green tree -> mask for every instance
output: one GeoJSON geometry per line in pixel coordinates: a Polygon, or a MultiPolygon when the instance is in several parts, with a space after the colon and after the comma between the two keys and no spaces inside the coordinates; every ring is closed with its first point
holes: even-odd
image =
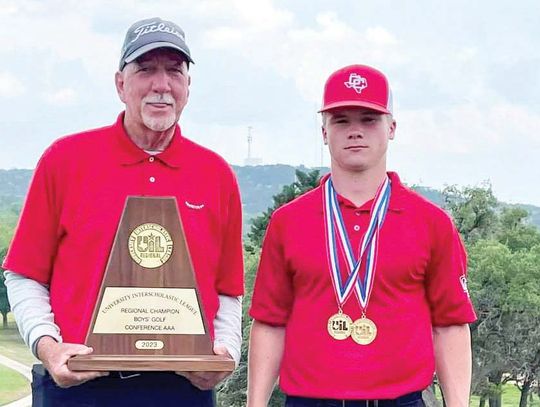
{"type": "MultiPolygon", "coordinates": [[[[2,315],[2,323],[3,329],[6,329],[8,325],[7,319],[7,315],[10,311],[10,306],[7,295],[7,289],[4,283],[5,280],[4,275],[4,270],[0,267],[0,312],[2,315]]],[[[7,252],[7,248],[3,247],[5,248],[0,249],[0,265],[4,259],[7,252]]]]}
{"type": "Polygon", "coordinates": [[[488,398],[490,407],[500,407],[501,399],[501,391],[504,380],[503,373],[510,371],[510,362],[506,357],[508,353],[506,339],[511,331],[511,319],[506,311],[506,301],[508,297],[511,274],[509,272],[512,262],[511,253],[507,247],[498,242],[490,240],[481,240],[469,248],[469,286],[478,319],[471,327],[473,348],[473,393],[480,395],[483,399],[488,398]]]}
{"type": "Polygon", "coordinates": [[[508,224],[493,236],[498,239],[480,240],[469,247],[470,289],[479,320],[472,325],[474,366],[473,391],[483,397],[488,398],[490,407],[500,407],[502,385],[509,381],[515,382],[521,392],[520,407],[526,407],[529,393],[534,382],[540,372],[540,327],[538,323],[540,317],[540,245],[512,251],[512,248],[498,240],[506,240],[502,236],[514,235],[516,242],[535,241],[540,235],[539,231],[533,233],[526,227],[522,228],[514,224],[509,231],[508,224]],[[523,231],[523,236],[515,233],[516,229],[523,231]]]}
{"type": "Polygon", "coordinates": [[[271,214],[278,208],[306,192],[318,186],[320,179],[320,175],[319,170],[313,170],[307,173],[300,170],[295,170],[296,181],[289,185],[285,185],[280,193],[273,196],[273,205],[257,217],[252,220],[251,228],[247,235],[248,241],[246,245],[246,249],[251,252],[255,252],[260,249],[271,214]]]}
{"type": "Polygon", "coordinates": [[[455,186],[448,186],[443,191],[445,206],[450,212],[458,230],[467,243],[472,243],[482,238],[489,238],[496,231],[497,219],[496,208],[498,204],[488,183],[481,187],[465,187],[460,189],[455,186]]]}
{"type": "Polygon", "coordinates": [[[443,192],[445,203],[451,214],[468,247],[469,259],[469,286],[478,319],[471,327],[473,342],[473,392],[481,396],[481,407],[488,399],[490,407],[500,407],[503,384],[509,381],[514,381],[521,391],[520,407],[525,407],[531,387],[538,376],[540,352],[540,329],[538,325],[540,305],[539,261],[536,252],[540,246],[540,232],[528,222],[528,212],[519,208],[504,208],[500,209],[488,183],[480,187],[468,187],[464,188],[448,187],[443,192]]]}
{"type": "Polygon", "coordinates": [[[511,366],[511,374],[515,378],[515,382],[521,393],[520,407],[526,407],[530,391],[540,373],[540,316],[540,244],[527,250],[523,250],[513,253],[513,258],[515,266],[512,270],[514,274],[509,287],[509,311],[513,319],[512,323],[513,333],[509,335],[510,349],[509,357],[511,366]]]}
{"type": "MultiPolygon", "coordinates": [[[[267,209],[264,213],[253,219],[246,246],[245,261],[245,282],[246,294],[243,301],[243,342],[241,350],[241,359],[238,367],[228,380],[221,384],[217,390],[218,398],[218,405],[222,407],[240,407],[246,405],[247,373],[248,340],[252,322],[249,317],[248,312],[260,254],[262,243],[270,217],[274,210],[317,186],[320,179],[319,170],[314,170],[307,173],[296,169],[296,181],[289,185],[285,185],[280,193],[273,196],[273,205],[267,209]]],[[[283,394],[276,387],[268,405],[272,407],[283,406],[285,399],[283,394]]]]}
{"type": "Polygon", "coordinates": [[[525,209],[515,207],[513,208],[503,208],[503,209],[499,217],[499,227],[496,236],[497,240],[507,246],[511,251],[515,252],[524,249],[530,249],[536,245],[540,245],[540,234],[537,228],[531,224],[527,223],[529,215],[525,209]]]}
{"type": "Polygon", "coordinates": [[[252,294],[259,257],[258,253],[249,253],[245,252],[245,295],[243,299],[243,340],[241,350],[241,359],[239,365],[228,380],[222,383],[217,390],[217,404],[221,407],[241,407],[246,405],[247,373],[248,342],[251,323],[248,312],[252,294]]]}

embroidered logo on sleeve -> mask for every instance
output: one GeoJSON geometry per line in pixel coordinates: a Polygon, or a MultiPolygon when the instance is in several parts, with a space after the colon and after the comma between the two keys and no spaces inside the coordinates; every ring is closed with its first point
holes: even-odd
{"type": "Polygon", "coordinates": [[[185,201],[185,204],[188,208],[198,210],[202,209],[206,205],[202,204],[193,204],[187,201],[185,201]]]}
{"type": "Polygon", "coordinates": [[[467,279],[465,275],[461,275],[460,278],[460,282],[464,292],[469,296],[469,293],[467,283],[467,279]]]}

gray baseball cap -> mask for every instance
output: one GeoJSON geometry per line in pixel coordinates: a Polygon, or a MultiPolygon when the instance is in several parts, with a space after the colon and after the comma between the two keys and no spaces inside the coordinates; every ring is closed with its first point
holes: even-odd
{"type": "Polygon", "coordinates": [[[186,44],[184,31],[176,24],[156,17],[139,21],[135,23],[128,29],[122,49],[119,67],[120,71],[128,64],[145,53],[157,48],[165,47],[175,49],[182,53],[190,63],[194,63],[191,57],[189,48],[186,44]]]}

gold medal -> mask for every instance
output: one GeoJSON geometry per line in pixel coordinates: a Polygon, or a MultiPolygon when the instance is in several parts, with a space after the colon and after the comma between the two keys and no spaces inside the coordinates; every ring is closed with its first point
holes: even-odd
{"type": "Polygon", "coordinates": [[[371,343],[376,338],[377,334],[377,328],[373,321],[364,316],[354,322],[351,327],[351,336],[355,342],[361,345],[367,345],[371,343]]]}
{"type": "Polygon", "coordinates": [[[329,335],[333,338],[337,340],[343,340],[348,338],[351,334],[352,319],[346,314],[345,314],[340,310],[339,312],[331,316],[328,320],[327,328],[329,335]]]}

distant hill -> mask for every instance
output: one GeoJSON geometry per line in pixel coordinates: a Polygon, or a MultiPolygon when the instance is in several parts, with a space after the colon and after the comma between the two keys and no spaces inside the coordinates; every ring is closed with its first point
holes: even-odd
{"type": "MultiPolygon", "coordinates": [[[[295,181],[295,170],[299,169],[305,172],[313,170],[302,166],[298,167],[278,164],[276,165],[244,166],[232,166],[237,176],[242,196],[243,208],[245,218],[250,218],[262,212],[272,205],[272,197],[280,191],[284,185],[288,185],[295,181]]],[[[328,172],[330,168],[318,168],[322,176],[328,172]]]]}
{"type": "MultiPolygon", "coordinates": [[[[272,203],[272,196],[279,192],[283,186],[292,183],[295,179],[295,168],[307,172],[313,168],[279,165],[243,166],[232,166],[237,175],[242,196],[245,226],[247,231],[249,219],[257,215],[268,208],[272,203]]],[[[20,207],[26,193],[32,174],[32,170],[14,169],[12,170],[0,170],[0,211],[7,210],[14,211],[20,207]]],[[[443,199],[440,191],[428,187],[415,185],[411,187],[425,197],[439,206],[443,206],[443,199]]],[[[540,228],[540,207],[528,204],[510,205],[518,206],[527,210],[530,214],[530,222],[540,228]]],[[[322,174],[328,173],[329,168],[318,168],[322,174]]]]}
{"type": "Polygon", "coordinates": [[[4,170],[0,169],[0,197],[11,197],[15,199],[22,199],[25,195],[33,172],[32,170],[20,169],[4,170]]]}

